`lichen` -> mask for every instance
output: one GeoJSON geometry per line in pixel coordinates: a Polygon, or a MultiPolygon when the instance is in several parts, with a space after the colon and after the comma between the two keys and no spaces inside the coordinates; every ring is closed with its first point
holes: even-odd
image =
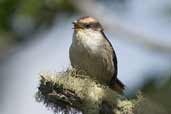
{"type": "MultiPolygon", "coordinates": [[[[68,109],[68,112],[71,108],[68,107],[73,107],[81,111],[85,114],[99,114],[99,110],[101,110],[102,102],[104,101],[111,106],[112,106],[112,109],[115,114],[137,114],[142,111],[142,110],[145,106],[145,98],[140,94],[137,95],[137,98],[130,100],[129,100],[122,96],[118,94],[114,91],[110,89],[107,85],[104,85],[95,80],[91,79],[90,77],[83,74],[78,73],[75,69],[71,69],[64,72],[58,73],[45,73],[41,74],[39,90],[37,93],[38,98],[37,96],[38,101],[42,101],[48,106],[52,107],[52,108],[57,110],[58,108],[59,110],[58,105],[62,103],[62,107],[65,109],[68,109]],[[63,95],[61,95],[62,92],[67,92],[63,95]],[[140,109],[138,108],[141,107],[140,109]]],[[[140,113],[143,114],[145,113],[140,113]]]]}

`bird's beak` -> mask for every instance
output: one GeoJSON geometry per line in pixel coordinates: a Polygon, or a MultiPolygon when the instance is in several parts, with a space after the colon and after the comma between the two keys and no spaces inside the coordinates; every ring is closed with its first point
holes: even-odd
{"type": "Polygon", "coordinates": [[[78,21],[75,21],[71,23],[75,25],[77,22],[78,21]]]}
{"type": "Polygon", "coordinates": [[[73,29],[81,29],[83,27],[79,26],[81,25],[76,22],[78,21],[75,21],[71,23],[74,25],[73,29]]]}
{"type": "Polygon", "coordinates": [[[71,23],[75,26],[71,29],[76,29],[77,22],[75,21],[71,23]]]}

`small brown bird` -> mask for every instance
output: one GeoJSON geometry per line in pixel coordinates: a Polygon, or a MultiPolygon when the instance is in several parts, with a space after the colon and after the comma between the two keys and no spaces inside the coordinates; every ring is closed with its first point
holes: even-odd
{"type": "Polygon", "coordinates": [[[73,22],[74,26],[74,30],[72,42],[69,52],[70,56],[71,65],[75,68],[79,68],[87,72],[91,77],[92,78],[97,80],[102,83],[106,83],[108,85],[114,90],[120,94],[122,94],[124,90],[124,85],[117,77],[118,68],[117,67],[117,60],[115,52],[110,42],[105,35],[103,31],[103,29],[101,25],[96,19],[92,17],[87,16],[81,18],[76,21],[73,22]]]}

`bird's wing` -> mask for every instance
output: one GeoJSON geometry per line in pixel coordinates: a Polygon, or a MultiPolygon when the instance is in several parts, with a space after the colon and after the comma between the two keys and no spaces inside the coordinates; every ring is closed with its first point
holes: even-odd
{"type": "Polygon", "coordinates": [[[101,31],[105,39],[109,45],[112,52],[113,61],[112,59],[114,66],[114,71],[115,71],[113,75],[112,80],[116,80],[118,71],[118,66],[117,68],[118,64],[117,66],[118,62],[117,64],[117,58],[114,50],[111,43],[106,36],[103,31],[101,31]]]}
{"type": "Polygon", "coordinates": [[[106,41],[110,47],[110,50],[112,53],[113,60],[111,61],[113,61],[114,71],[113,75],[109,83],[110,87],[119,93],[122,94],[125,87],[125,86],[117,77],[118,72],[118,68],[117,57],[113,47],[112,46],[111,42],[109,41],[103,31],[102,32],[102,33],[106,41]]]}

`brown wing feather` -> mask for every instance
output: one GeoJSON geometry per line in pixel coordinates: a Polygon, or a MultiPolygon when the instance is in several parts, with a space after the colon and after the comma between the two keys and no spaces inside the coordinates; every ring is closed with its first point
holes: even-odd
{"type": "Polygon", "coordinates": [[[109,81],[109,86],[116,91],[121,94],[122,94],[125,87],[125,85],[117,78],[118,70],[118,66],[116,54],[113,48],[111,43],[107,38],[103,31],[100,32],[103,34],[103,35],[105,39],[106,39],[110,46],[112,50],[112,52],[113,56],[112,54],[113,58],[114,70],[113,76],[110,82],[109,81]]]}

